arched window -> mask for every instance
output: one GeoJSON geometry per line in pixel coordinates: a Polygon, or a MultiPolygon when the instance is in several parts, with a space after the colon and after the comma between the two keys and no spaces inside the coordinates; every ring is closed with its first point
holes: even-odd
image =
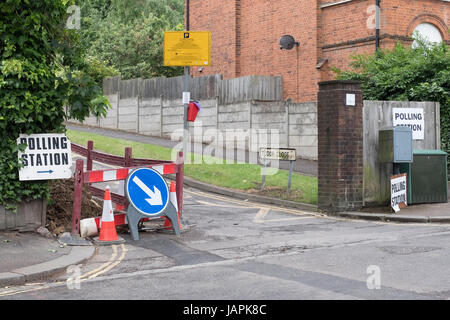
{"type": "MultiPolygon", "coordinates": [[[[438,28],[433,25],[434,24],[426,23],[422,23],[417,26],[414,30],[413,34],[413,38],[418,34],[419,36],[428,42],[433,44],[442,42],[443,40],[442,36],[438,28]]],[[[413,48],[417,46],[417,43],[415,39],[412,45],[413,48]]]]}

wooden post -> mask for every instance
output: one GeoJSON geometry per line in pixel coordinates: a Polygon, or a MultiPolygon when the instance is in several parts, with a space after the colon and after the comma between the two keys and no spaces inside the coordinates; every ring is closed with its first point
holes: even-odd
{"type": "Polygon", "coordinates": [[[131,167],[132,165],[132,148],[130,147],[126,147],[125,150],[125,159],[124,166],[127,167],[131,167]]]}
{"type": "Polygon", "coordinates": [[[88,141],[87,150],[87,163],[86,167],[87,171],[92,171],[93,165],[91,151],[92,153],[94,142],[90,140],[88,141]]]}
{"type": "Polygon", "coordinates": [[[83,160],[80,159],[76,161],[75,181],[74,186],[73,214],[72,212],[72,235],[80,235],[80,230],[81,210],[82,198],[83,176],[83,164],[84,166],[83,160]]]}

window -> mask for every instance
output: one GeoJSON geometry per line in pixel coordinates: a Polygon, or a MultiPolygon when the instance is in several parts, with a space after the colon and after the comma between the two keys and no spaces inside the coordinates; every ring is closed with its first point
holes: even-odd
{"type": "MultiPolygon", "coordinates": [[[[418,35],[425,40],[430,43],[439,43],[443,41],[443,39],[439,29],[432,24],[428,23],[422,23],[416,27],[413,33],[413,39],[416,34],[418,35]]],[[[413,49],[417,44],[415,40],[412,45],[413,49]]]]}

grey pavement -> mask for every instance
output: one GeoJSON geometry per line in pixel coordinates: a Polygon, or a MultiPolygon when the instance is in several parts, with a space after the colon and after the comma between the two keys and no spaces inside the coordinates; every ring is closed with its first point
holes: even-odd
{"type": "Polygon", "coordinates": [[[63,246],[54,238],[50,239],[33,232],[22,233],[11,231],[0,232],[0,287],[28,282],[48,278],[56,273],[64,271],[68,266],[81,263],[92,257],[95,251],[95,247],[91,246],[87,247],[77,247],[63,246]]]}

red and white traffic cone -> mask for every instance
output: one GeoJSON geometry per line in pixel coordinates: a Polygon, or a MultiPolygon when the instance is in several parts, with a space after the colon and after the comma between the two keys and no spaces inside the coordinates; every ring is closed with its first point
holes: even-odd
{"type": "MultiPolygon", "coordinates": [[[[182,225],[181,224],[180,219],[177,202],[176,191],[175,183],[172,181],[170,185],[169,196],[169,200],[171,201],[177,212],[178,223],[179,225],[180,230],[182,229],[182,225]]],[[[164,228],[165,229],[171,230],[174,228],[173,227],[170,221],[167,217],[165,217],[164,228]]]]}
{"type": "Polygon", "coordinates": [[[114,218],[110,192],[109,190],[109,186],[107,186],[105,192],[104,200],[102,217],[100,223],[100,232],[99,237],[94,238],[94,241],[99,244],[113,244],[125,242],[124,238],[118,237],[116,230],[116,226],[114,218]]]}

